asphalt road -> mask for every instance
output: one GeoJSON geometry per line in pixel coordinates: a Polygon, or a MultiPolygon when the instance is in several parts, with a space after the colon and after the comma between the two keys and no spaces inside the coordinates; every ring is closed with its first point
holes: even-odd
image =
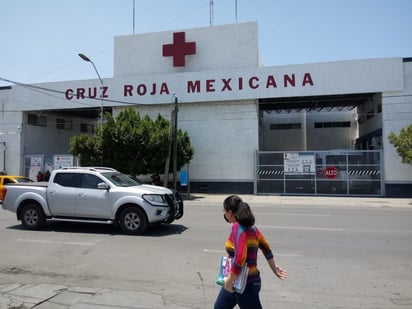
{"type": "MultiPolygon", "coordinates": [[[[230,227],[223,219],[221,200],[186,201],[185,216],[171,225],[152,228],[143,236],[124,236],[119,229],[110,226],[51,222],[41,231],[27,231],[17,222],[14,214],[0,209],[0,284],[60,284],[96,288],[111,288],[149,292],[160,295],[169,308],[212,308],[219,288],[215,283],[219,257],[224,254],[224,243],[230,227]]],[[[251,205],[257,220],[257,224],[271,244],[278,264],[288,271],[290,277],[285,281],[280,281],[272,273],[261,255],[259,260],[263,284],[261,297],[264,308],[382,308],[412,308],[412,207],[384,207],[375,205],[354,207],[336,203],[317,206],[308,201],[302,200],[298,203],[278,204],[267,198],[258,201],[251,205]]]]}

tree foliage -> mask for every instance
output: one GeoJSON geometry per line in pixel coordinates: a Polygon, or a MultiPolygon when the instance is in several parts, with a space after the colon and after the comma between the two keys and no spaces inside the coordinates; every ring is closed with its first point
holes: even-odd
{"type": "Polygon", "coordinates": [[[402,160],[403,164],[404,163],[412,164],[412,124],[407,127],[401,129],[398,135],[397,135],[393,132],[390,133],[388,137],[390,143],[393,144],[402,160]]]}
{"type": "MultiPolygon", "coordinates": [[[[98,128],[93,136],[85,135],[78,135],[71,138],[69,152],[79,157],[81,166],[107,166],[112,167],[122,172],[133,175],[144,174],[163,174],[167,157],[169,153],[170,129],[170,122],[160,115],[153,121],[148,115],[141,117],[138,111],[132,108],[122,111],[115,119],[111,114],[105,113],[105,121],[102,128],[98,128]]],[[[177,168],[179,169],[192,160],[194,151],[190,141],[188,133],[179,129],[177,135],[177,168]]]]}

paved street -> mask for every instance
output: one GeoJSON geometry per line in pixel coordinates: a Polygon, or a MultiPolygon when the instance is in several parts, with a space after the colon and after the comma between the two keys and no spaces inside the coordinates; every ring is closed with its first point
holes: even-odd
{"type": "MultiPolygon", "coordinates": [[[[143,236],[127,236],[111,226],[50,222],[44,231],[27,231],[17,222],[14,213],[0,210],[0,308],[211,308],[219,289],[215,283],[219,257],[224,253],[223,248],[230,226],[223,220],[222,203],[224,195],[196,195],[186,201],[185,216],[171,225],[154,227],[143,236]]],[[[263,284],[261,295],[264,308],[376,308],[412,308],[412,200],[402,199],[253,196],[242,196],[252,206],[258,225],[272,245],[277,263],[288,270],[290,278],[282,283],[272,274],[261,255],[259,261],[263,284]]]]}

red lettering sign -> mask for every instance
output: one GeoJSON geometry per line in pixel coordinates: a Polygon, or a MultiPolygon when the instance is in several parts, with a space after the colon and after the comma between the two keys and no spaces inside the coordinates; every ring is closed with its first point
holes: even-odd
{"type": "MultiPolygon", "coordinates": [[[[219,78],[211,78],[203,80],[186,80],[186,93],[191,94],[222,92],[230,92],[234,91],[266,89],[282,87],[282,77],[283,79],[283,88],[300,86],[300,83],[302,87],[314,86],[314,82],[310,73],[306,73],[302,76],[296,77],[295,73],[276,76],[274,75],[261,76],[243,76],[219,78]]],[[[166,95],[171,95],[167,81],[155,82],[150,83],[141,83],[136,85],[128,84],[123,84],[123,97],[166,95]]],[[[103,87],[71,88],[66,89],[64,95],[67,100],[79,99],[88,99],[109,98],[108,85],[103,87]]]]}
{"type": "Polygon", "coordinates": [[[329,166],[325,169],[324,173],[325,177],[329,179],[332,179],[337,177],[338,173],[338,171],[336,167],[334,166],[329,166]]]}

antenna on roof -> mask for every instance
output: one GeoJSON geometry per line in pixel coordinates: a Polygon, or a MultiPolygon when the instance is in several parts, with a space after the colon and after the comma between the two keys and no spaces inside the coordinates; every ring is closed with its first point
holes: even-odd
{"type": "Polygon", "coordinates": [[[213,0],[210,0],[210,26],[213,26],[214,21],[213,20],[213,0]]]}
{"type": "Polygon", "coordinates": [[[133,36],[135,33],[135,0],[133,0],[133,36]]]}
{"type": "Polygon", "coordinates": [[[235,20],[237,24],[237,0],[235,0],[235,20]]]}

